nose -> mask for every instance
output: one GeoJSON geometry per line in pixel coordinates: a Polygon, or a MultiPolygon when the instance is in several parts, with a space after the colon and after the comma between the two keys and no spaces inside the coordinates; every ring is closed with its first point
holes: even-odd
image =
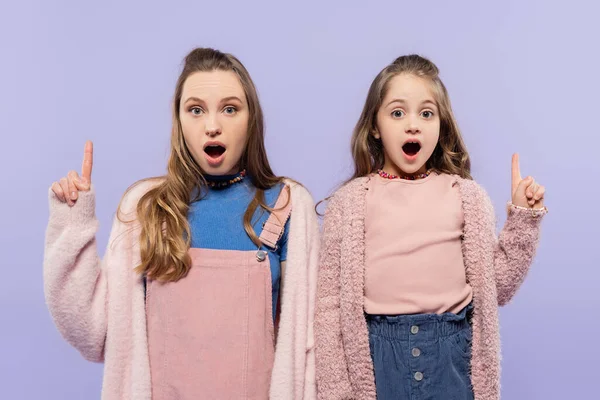
{"type": "Polygon", "coordinates": [[[213,137],[218,135],[221,134],[221,127],[217,116],[213,114],[211,117],[210,114],[206,120],[205,129],[206,136],[213,137]]]}
{"type": "Polygon", "coordinates": [[[407,123],[405,128],[405,132],[409,134],[418,134],[421,132],[419,126],[418,122],[418,118],[413,117],[409,117],[408,119],[407,117],[407,123]]]}

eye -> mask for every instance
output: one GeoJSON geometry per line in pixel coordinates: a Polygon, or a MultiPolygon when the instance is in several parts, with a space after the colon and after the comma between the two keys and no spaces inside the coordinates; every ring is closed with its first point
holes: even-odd
{"type": "Polygon", "coordinates": [[[429,110],[426,110],[421,113],[421,114],[425,119],[429,119],[433,117],[434,116],[433,112],[429,110]]]}
{"type": "Polygon", "coordinates": [[[197,106],[194,106],[189,109],[189,111],[194,115],[201,115],[203,111],[202,108],[201,108],[197,106]]]}
{"type": "Polygon", "coordinates": [[[401,110],[397,109],[392,111],[391,116],[394,118],[402,118],[400,117],[404,116],[404,112],[401,110]]]}
{"type": "Polygon", "coordinates": [[[233,106],[226,106],[223,111],[227,114],[232,115],[236,113],[237,111],[237,109],[233,106]]]}

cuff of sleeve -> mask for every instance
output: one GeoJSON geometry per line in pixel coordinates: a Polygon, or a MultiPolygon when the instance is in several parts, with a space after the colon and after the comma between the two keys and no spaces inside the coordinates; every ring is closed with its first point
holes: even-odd
{"type": "Polygon", "coordinates": [[[50,187],[49,192],[49,196],[50,218],[53,223],[57,225],[65,225],[76,224],[81,225],[86,224],[95,219],[95,192],[92,186],[89,191],[80,191],[78,195],[78,199],[72,207],[58,199],[50,187]]]}
{"type": "Polygon", "coordinates": [[[531,208],[527,207],[523,207],[515,205],[511,202],[507,202],[507,209],[508,215],[517,214],[529,214],[533,218],[539,218],[547,214],[548,210],[546,206],[538,209],[531,208]]]}

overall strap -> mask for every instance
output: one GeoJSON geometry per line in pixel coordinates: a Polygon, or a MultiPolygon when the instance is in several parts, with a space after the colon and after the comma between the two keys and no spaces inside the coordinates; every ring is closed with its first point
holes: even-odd
{"type": "Polygon", "coordinates": [[[283,233],[286,222],[290,216],[292,208],[292,204],[290,194],[290,190],[288,186],[284,185],[274,207],[274,209],[269,216],[263,227],[261,234],[259,238],[263,244],[271,248],[276,249],[278,240],[280,239],[283,233]]]}

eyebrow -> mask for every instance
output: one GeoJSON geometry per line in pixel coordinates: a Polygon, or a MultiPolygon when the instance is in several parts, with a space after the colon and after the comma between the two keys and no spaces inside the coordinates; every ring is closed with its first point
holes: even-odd
{"type": "MultiPolygon", "coordinates": [[[[228,101],[236,100],[241,103],[244,103],[236,96],[229,96],[221,100],[221,103],[230,102],[228,101]]],[[[186,103],[193,101],[193,102],[204,103],[204,101],[197,97],[193,96],[186,99],[185,102],[186,103]]]]}
{"type": "MultiPolygon", "coordinates": [[[[387,103],[388,104],[384,107],[387,107],[394,103],[406,104],[405,100],[401,99],[394,99],[387,103]]],[[[422,105],[429,104],[434,106],[437,107],[437,105],[434,101],[427,99],[429,100],[422,101],[420,105],[422,105]]]]}

